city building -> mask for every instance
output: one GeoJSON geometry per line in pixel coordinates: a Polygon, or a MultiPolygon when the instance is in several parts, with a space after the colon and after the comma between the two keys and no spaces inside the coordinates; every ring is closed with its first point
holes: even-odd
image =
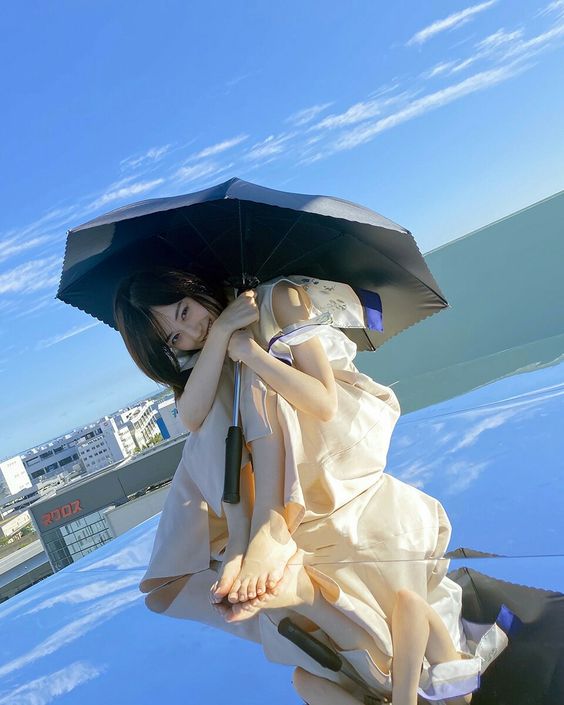
{"type": "Polygon", "coordinates": [[[0,603],[8,599],[52,574],[52,569],[40,540],[35,540],[30,544],[0,558],[0,603]]]}
{"type": "Polygon", "coordinates": [[[111,540],[122,531],[143,521],[161,510],[168,489],[158,494],[152,491],[166,485],[172,479],[182,453],[185,439],[180,438],[162,442],[158,447],[145,450],[109,468],[57,488],[54,493],[35,502],[28,509],[53,571],[59,570],[111,540]]]}
{"type": "Polygon", "coordinates": [[[162,437],[158,426],[156,422],[157,412],[154,408],[152,401],[148,400],[138,405],[132,407],[121,411],[113,417],[117,419],[120,426],[124,425],[128,426],[137,446],[138,449],[146,448],[154,443],[156,439],[160,440],[162,437]]]}
{"type": "Polygon", "coordinates": [[[21,457],[31,481],[35,482],[46,477],[51,477],[63,473],[84,471],[84,467],[81,463],[77,448],[77,441],[84,433],[84,429],[79,429],[34,448],[28,450],[22,453],[21,457]]]}
{"type": "Polygon", "coordinates": [[[127,434],[131,440],[129,429],[125,428],[120,432],[114,419],[109,418],[98,422],[95,428],[80,438],[77,445],[78,453],[87,473],[95,472],[125,458],[134,451],[134,445],[129,444],[129,453],[121,439],[127,434]]]}
{"type": "Polygon", "coordinates": [[[15,494],[23,487],[29,487],[33,484],[39,484],[58,476],[75,476],[89,472],[93,472],[132,455],[138,449],[147,445],[142,439],[152,431],[154,436],[159,432],[155,422],[150,426],[151,414],[146,412],[147,403],[140,407],[135,407],[127,412],[133,421],[128,418],[124,420],[120,412],[114,417],[105,417],[93,423],[75,430],[39,446],[24,451],[20,455],[0,463],[0,468],[7,466],[12,483],[6,483],[5,491],[3,496],[0,476],[0,497],[15,494]],[[21,480],[18,484],[15,480],[16,468],[19,468],[21,480]],[[27,484],[21,485],[26,480],[21,474],[21,463],[27,475],[27,484]],[[141,443],[137,442],[133,434],[137,428],[141,443]]]}
{"type": "Polygon", "coordinates": [[[173,438],[187,433],[187,430],[182,423],[180,419],[174,398],[170,398],[156,403],[158,414],[155,420],[164,439],[173,438]]]}
{"type": "Polygon", "coordinates": [[[32,483],[28,474],[24,463],[19,455],[0,462],[0,498],[5,498],[32,486],[32,483]]]}
{"type": "Polygon", "coordinates": [[[24,527],[31,524],[31,517],[28,511],[22,511],[4,520],[0,521],[0,530],[4,538],[12,538],[14,535],[19,534],[24,527]]]}

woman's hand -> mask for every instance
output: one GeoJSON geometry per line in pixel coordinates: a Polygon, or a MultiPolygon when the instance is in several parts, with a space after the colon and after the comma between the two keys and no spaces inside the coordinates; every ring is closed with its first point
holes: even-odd
{"type": "Polygon", "coordinates": [[[256,301],[256,293],[252,290],[248,290],[241,293],[234,301],[230,302],[217,319],[214,324],[220,327],[226,334],[231,335],[236,331],[246,327],[259,320],[259,313],[256,301]]]}
{"type": "Polygon", "coordinates": [[[228,348],[228,356],[235,362],[244,361],[248,359],[252,352],[254,340],[248,330],[237,330],[232,335],[229,341],[228,348]]]}

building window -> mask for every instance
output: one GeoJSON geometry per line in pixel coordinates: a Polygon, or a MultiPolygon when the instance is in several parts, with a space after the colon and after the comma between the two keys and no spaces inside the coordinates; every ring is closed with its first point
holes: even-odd
{"type": "Polygon", "coordinates": [[[43,534],[43,541],[55,570],[59,570],[111,540],[112,536],[105,518],[101,512],[97,511],[82,517],[56,529],[49,530],[43,534]]]}

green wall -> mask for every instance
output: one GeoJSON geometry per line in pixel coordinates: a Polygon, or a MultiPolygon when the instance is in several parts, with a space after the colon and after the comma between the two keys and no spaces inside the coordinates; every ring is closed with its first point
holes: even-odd
{"type": "Polygon", "coordinates": [[[358,358],[359,368],[379,381],[393,385],[405,413],[454,396],[504,376],[556,363],[564,351],[564,297],[562,290],[564,263],[564,191],[426,254],[426,261],[449,302],[450,307],[397,336],[374,353],[361,353],[358,358]]]}

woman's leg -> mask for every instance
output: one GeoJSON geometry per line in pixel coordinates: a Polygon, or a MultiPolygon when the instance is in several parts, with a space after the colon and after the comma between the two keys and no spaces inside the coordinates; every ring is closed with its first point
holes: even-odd
{"type": "MultiPolygon", "coordinates": [[[[434,609],[417,594],[409,590],[398,590],[392,614],[392,635],[394,654],[392,666],[392,684],[393,688],[392,699],[394,705],[417,705],[417,688],[419,683],[424,655],[431,665],[461,659],[446,627],[434,609]]],[[[469,702],[471,698],[467,696],[463,698],[449,699],[450,704],[469,702]]]]}
{"type": "Polygon", "coordinates": [[[268,394],[266,399],[267,411],[272,431],[270,435],[256,440],[251,443],[255,495],[250,530],[250,541],[242,563],[241,570],[229,593],[229,601],[234,602],[244,602],[273,590],[282,578],[286,565],[296,550],[296,545],[291,537],[286,520],[284,504],[284,480],[285,456],[283,434],[277,419],[276,398],[275,394],[268,394]]]}
{"type": "Polygon", "coordinates": [[[297,668],[294,672],[293,679],[293,684],[295,689],[308,705],[362,705],[362,701],[357,699],[336,684],[323,678],[311,674],[301,668],[297,668]]]}
{"type": "Polygon", "coordinates": [[[240,493],[240,500],[239,504],[222,503],[226,519],[229,539],[223,555],[222,565],[217,579],[210,588],[210,598],[213,604],[219,603],[226,598],[240,573],[244,556],[249,544],[252,508],[254,500],[254,484],[252,468],[250,463],[241,470],[240,493]]]}

